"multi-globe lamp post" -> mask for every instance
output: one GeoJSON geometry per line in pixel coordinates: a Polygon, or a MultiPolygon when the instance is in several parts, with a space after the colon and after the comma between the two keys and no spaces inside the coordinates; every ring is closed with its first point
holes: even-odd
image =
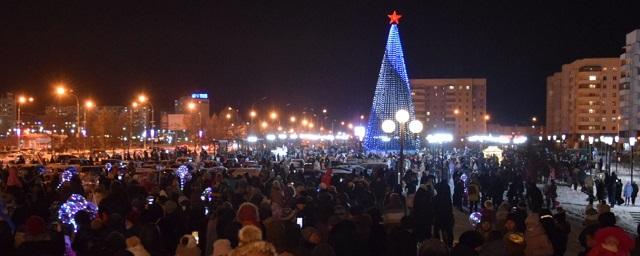
{"type": "MultiPolygon", "coordinates": [[[[399,157],[398,176],[398,185],[401,185],[401,178],[404,173],[404,139],[406,135],[405,127],[410,118],[410,115],[408,111],[403,109],[399,109],[395,114],[395,121],[388,119],[383,121],[381,127],[384,132],[390,134],[396,131],[396,126],[399,127],[398,131],[400,139],[399,157]],[[395,125],[397,121],[399,125],[395,125]]],[[[409,122],[409,132],[416,134],[422,132],[423,128],[423,124],[418,120],[413,120],[409,122]]]]}
{"type": "Polygon", "coordinates": [[[198,150],[199,143],[202,136],[202,126],[201,113],[197,107],[197,104],[193,102],[189,102],[191,103],[188,103],[187,107],[189,111],[194,112],[197,110],[198,118],[198,134],[196,135],[197,139],[195,139],[196,141],[196,150],[198,150]]]}

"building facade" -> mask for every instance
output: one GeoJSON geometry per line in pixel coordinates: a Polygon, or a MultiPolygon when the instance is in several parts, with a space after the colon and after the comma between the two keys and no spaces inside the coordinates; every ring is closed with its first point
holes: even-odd
{"type": "Polygon", "coordinates": [[[434,133],[450,133],[459,138],[464,138],[471,135],[486,133],[489,116],[486,112],[486,79],[482,78],[463,78],[459,79],[411,79],[412,95],[416,113],[416,118],[424,123],[425,131],[427,134],[434,133]]]}
{"type": "Polygon", "coordinates": [[[546,133],[550,135],[559,135],[564,134],[570,137],[576,138],[581,135],[617,135],[619,127],[620,106],[618,98],[618,83],[621,76],[620,69],[620,58],[588,58],[577,60],[569,64],[563,65],[561,71],[547,77],[546,133]]]}
{"type": "Polygon", "coordinates": [[[621,74],[619,95],[621,115],[620,126],[620,136],[624,138],[632,136],[637,136],[640,129],[640,28],[626,35],[626,44],[624,47],[625,52],[620,57],[621,65],[621,74]]]}
{"type": "Polygon", "coordinates": [[[176,100],[174,106],[175,110],[175,114],[190,114],[199,115],[199,120],[201,127],[206,127],[208,120],[210,116],[210,103],[209,98],[207,93],[193,93],[189,96],[183,96],[176,100]],[[193,109],[188,108],[190,104],[195,104],[193,109]]]}
{"type": "Polygon", "coordinates": [[[0,136],[5,136],[11,133],[11,129],[15,128],[16,120],[16,113],[15,95],[12,93],[5,93],[4,95],[0,95],[0,136]]]}

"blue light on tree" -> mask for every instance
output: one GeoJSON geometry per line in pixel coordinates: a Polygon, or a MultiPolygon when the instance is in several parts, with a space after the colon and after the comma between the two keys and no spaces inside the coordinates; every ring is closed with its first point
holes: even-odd
{"type": "MultiPolygon", "coordinates": [[[[398,21],[401,16],[394,11],[393,14],[389,15],[391,26],[389,33],[386,47],[380,70],[373,101],[372,107],[364,140],[364,145],[367,150],[374,151],[396,151],[400,149],[399,136],[399,128],[390,134],[384,133],[381,127],[384,120],[395,120],[395,114],[398,110],[403,109],[408,111],[410,115],[410,120],[415,120],[415,112],[411,96],[411,91],[408,77],[405,65],[403,52],[398,30],[398,21]]],[[[419,140],[416,139],[407,132],[404,132],[405,142],[404,146],[405,150],[414,150],[419,147],[419,140]]],[[[408,126],[403,129],[407,130],[408,126]]]]}

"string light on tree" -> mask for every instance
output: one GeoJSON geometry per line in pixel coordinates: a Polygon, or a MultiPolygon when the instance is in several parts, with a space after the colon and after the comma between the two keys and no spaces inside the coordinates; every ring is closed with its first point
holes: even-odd
{"type": "MultiPolygon", "coordinates": [[[[364,139],[364,147],[371,151],[395,151],[400,149],[400,129],[396,129],[396,125],[391,123],[384,124],[385,120],[403,120],[407,122],[415,119],[415,110],[412,102],[410,86],[405,64],[403,51],[399,34],[398,27],[399,20],[403,16],[394,11],[388,15],[391,25],[375,91],[372,107],[368,122],[364,139]],[[394,131],[394,134],[386,135],[385,129],[394,131]],[[399,110],[403,110],[399,115],[400,119],[395,117],[399,110]]],[[[403,133],[404,147],[407,150],[414,150],[419,147],[419,140],[405,132],[403,133]]]]}

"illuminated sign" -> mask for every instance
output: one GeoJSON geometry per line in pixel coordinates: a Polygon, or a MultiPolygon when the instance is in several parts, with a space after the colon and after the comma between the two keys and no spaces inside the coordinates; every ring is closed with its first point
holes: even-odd
{"type": "Polygon", "coordinates": [[[208,94],[204,93],[195,93],[190,96],[194,99],[208,99],[208,94]]]}

